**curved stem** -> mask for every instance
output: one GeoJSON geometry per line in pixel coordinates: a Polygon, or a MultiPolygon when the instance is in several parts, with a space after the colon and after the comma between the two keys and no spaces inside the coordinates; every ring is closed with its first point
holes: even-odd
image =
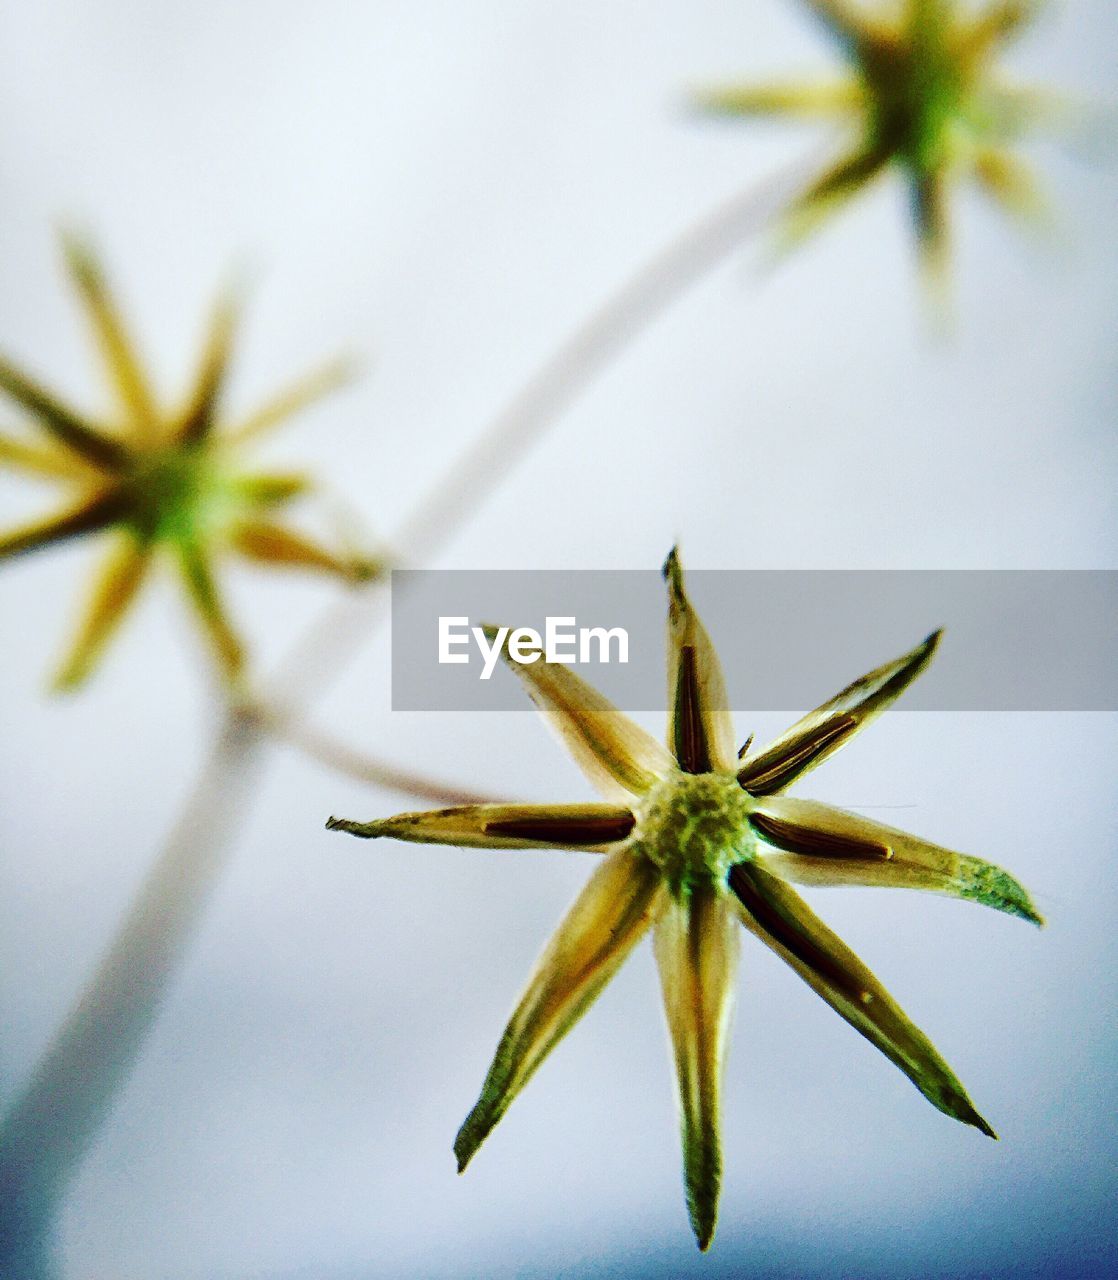
{"type": "MultiPolygon", "coordinates": [[[[228,858],[235,832],[261,768],[272,716],[230,708],[197,785],[108,952],[0,1128],[0,1264],[20,1258],[23,1276],[46,1274],[46,1242],[68,1181],[131,1070],[228,858]]],[[[537,371],[403,526],[397,541],[412,561],[429,559],[461,527],[582,389],[679,296],[770,220],[803,176],[799,165],[776,179],[738,195],[695,224],[626,280],[537,371]]],[[[341,671],[371,628],[385,618],[387,598],[383,580],[375,580],[354,599],[328,610],[295,647],[274,681],[272,703],[282,702],[284,732],[358,773],[364,772],[350,754],[297,723],[302,711],[341,671]]]]}
{"type": "Polygon", "coordinates": [[[332,771],[372,786],[400,792],[443,806],[499,803],[499,798],[439,781],[362,752],[297,718],[286,715],[273,708],[260,704],[253,709],[275,741],[288,744],[332,771]]]}
{"type": "Polygon", "coordinates": [[[228,713],[197,782],[158,859],[141,886],[111,946],[0,1127],[0,1274],[7,1276],[46,1274],[49,1268],[33,1259],[45,1246],[55,1212],[70,1177],[123,1085],[226,863],[241,810],[262,765],[264,739],[249,716],[228,713]]]}
{"type": "MultiPolygon", "coordinates": [[[[487,499],[529,449],[570,404],[627,346],[649,328],[672,304],[752,235],[758,233],[782,210],[818,165],[814,156],[809,164],[796,163],[761,185],[739,192],[695,223],[632,274],[545,361],[428,494],[398,532],[393,544],[403,551],[398,566],[429,562],[487,499]]],[[[387,615],[387,582],[377,579],[360,592],[329,607],[296,644],[274,678],[272,695],[290,705],[307,705],[330,686],[368,634],[387,615]]]]}

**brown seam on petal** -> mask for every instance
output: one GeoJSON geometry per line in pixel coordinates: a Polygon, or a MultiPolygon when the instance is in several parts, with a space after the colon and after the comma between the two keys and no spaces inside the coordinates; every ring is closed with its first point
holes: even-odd
{"type": "Polygon", "coordinates": [[[538,840],[546,844],[585,844],[590,846],[618,842],[628,837],[636,823],[632,813],[614,816],[571,819],[521,818],[490,821],[484,824],[484,834],[527,840],[538,840]]]}
{"type": "Polygon", "coordinates": [[[100,469],[113,473],[122,472],[129,461],[129,453],[124,445],[86,422],[55,399],[45,388],[0,357],[0,390],[21,405],[42,424],[43,428],[56,437],[60,443],[100,469]]]}
{"type": "Polygon", "coordinates": [[[778,946],[857,1004],[865,1004],[870,994],[835,960],[801,931],[758,889],[748,864],[740,863],[731,868],[728,880],[732,890],[754,921],[778,946]]]}
{"type": "Polygon", "coordinates": [[[745,766],[737,775],[739,784],[753,795],[761,796],[775,793],[789,783],[820,754],[857,729],[858,722],[856,718],[847,716],[825,724],[811,737],[801,744],[790,754],[770,764],[755,775],[753,771],[764,757],[745,766]]]}
{"type": "Polygon", "coordinates": [[[88,534],[99,532],[127,516],[129,507],[119,489],[109,489],[99,494],[83,505],[63,514],[52,521],[13,531],[0,537],[0,558],[21,554],[88,534]]]}
{"type": "Polygon", "coordinates": [[[176,443],[183,445],[201,444],[212,432],[215,424],[216,404],[216,396],[208,397],[200,404],[193,405],[177,429],[176,443]]]}
{"type": "Polygon", "coordinates": [[[809,857],[841,859],[868,862],[890,860],[893,856],[893,850],[889,845],[868,839],[822,831],[816,828],[799,825],[761,813],[750,814],[750,823],[762,838],[771,845],[786,852],[809,857]]]}
{"type": "Polygon", "coordinates": [[[701,696],[698,683],[694,645],[683,645],[680,650],[676,689],[674,728],[674,754],[682,771],[693,774],[711,773],[713,767],[702,717],[701,696]]]}
{"type": "MultiPolygon", "coordinates": [[[[903,665],[869,694],[866,701],[892,700],[910,684],[931,659],[942,635],[942,629],[931,633],[914,651],[903,665]]],[[[846,692],[851,696],[867,686],[867,681],[865,677],[852,684],[846,692]]]]}

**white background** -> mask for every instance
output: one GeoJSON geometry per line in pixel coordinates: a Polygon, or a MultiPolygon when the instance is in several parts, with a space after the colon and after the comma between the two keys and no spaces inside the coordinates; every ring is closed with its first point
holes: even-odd
{"type": "MultiPolygon", "coordinates": [[[[290,752],[277,755],[160,1023],[70,1195],[60,1234],[70,1277],[676,1275],[1101,1273],[1115,1240],[1115,717],[894,714],[815,775],[803,793],[850,806],[907,806],[879,817],[1010,866],[1052,920],[1046,933],[965,904],[871,891],[811,895],[943,1050],[1004,1139],[996,1145],[944,1118],[767,953],[747,943],[726,1095],[727,1166],[721,1230],[711,1259],[699,1262],[685,1221],[668,1055],[650,953],[642,949],[520,1099],[462,1181],[449,1150],[532,959],[588,871],[580,856],[363,845],[322,831],[327,813],[370,817],[413,805],[336,777],[290,752]]],[[[95,234],[167,393],[183,386],[211,291],[230,264],[247,264],[254,282],[230,404],[241,408],[317,357],[345,347],[368,358],[367,375],[267,447],[276,461],[310,461],[386,537],[554,345],[641,261],[716,203],[819,145],[812,127],[697,121],[684,110],[688,86],[830,67],[828,43],[792,0],[693,0],[689,3],[247,3],[42,0],[0,9],[0,348],[92,408],[102,395],[51,234],[65,220],[95,234]]],[[[1115,568],[1115,171],[1052,146],[1036,149],[1060,222],[1048,244],[1029,243],[974,196],[958,200],[955,324],[937,340],[920,301],[900,186],[886,183],[774,271],[749,248],[687,297],[580,400],[439,559],[445,567],[653,568],[676,537],[693,567],[1115,568]]],[[[0,982],[0,1090],[12,1097],[105,945],[187,790],[216,720],[202,655],[169,582],[146,598],[86,693],[49,701],[43,683],[69,625],[92,550],[79,546],[6,565],[0,578],[0,982]]],[[[532,715],[390,715],[386,645],[371,643],[318,710],[322,722],[356,744],[480,788],[573,802],[589,789],[532,715]]],[[[1012,52],[1015,70],[1102,99],[1118,48],[1118,18],[1109,0],[1068,0],[1012,52]]],[[[235,570],[232,600],[262,662],[277,656],[332,592],[235,570]]],[[[5,524],[41,508],[53,495],[2,479],[5,524]]],[[[742,718],[741,730],[777,731],[783,717],[742,718]]]]}

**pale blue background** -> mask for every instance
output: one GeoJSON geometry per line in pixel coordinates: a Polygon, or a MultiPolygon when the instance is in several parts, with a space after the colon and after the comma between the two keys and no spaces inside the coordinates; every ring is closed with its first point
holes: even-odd
{"type": "MultiPolygon", "coordinates": [[[[320,829],[331,811],[369,817],[406,806],[283,752],[246,821],[236,858],[134,1075],[74,1187],[60,1230],[69,1277],[784,1276],[1102,1276],[1115,1261],[1116,924],[1115,716],[894,714],[813,777],[803,793],[856,807],[1009,865],[1035,892],[1052,925],[1045,933],[965,904],[882,892],[817,891],[811,898],[933,1036],[1004,1139],[997,1145],[944,1118],[768,954],[747,942],[726,1101],[727,1170],[721,1229],[710,1259],[694,1253],[683,1205],[669,1064],[651,956],[642,949],[523,1096],[462,1181],[449,1150],[532,958],[588,872],[579,855],[469,852],[349,843],[320,829]]],[[[275,460],[311,459],[387,535],[532,368],[629,270],[705,210],[819,143],[812,127],[714,125],[686,118],[687,85],[830,66],[829,48],[793,1],[252,3],[43,0],[0,9],[0,347],[96,404],[88,351],[59,270],[50,227],[72,218],[98,235],[165,386],[180,387],[212,285],[230,262],[248,263],[256,280],[232,397],[241,406],[319,354],[347,345],[370,357],[368,377],[268,447],[275,460]]],[[[955,334],[936,342],[922,316],[899,189],[885,186],[773,273],[746,250],[660,323],[588,393],[439,561],[447,568],[654,568],[677,536],[694,567],[1115,568],[1116,173],[1044,146],[1036,150],[1062,220],[1048,248],[1024,243],[976,198],[960,201],[955,334]]],[[[188,788],[214,721],[198,649],[169,587],[148,597],[86,695],[56,703],[41,692],[91,553],[78,547],[6,567],[0,577],[0,975],[0,1092],[11,1098],[99,954],[188,788]]],[[[388,715],[384,641],[369,646],[318,714],[346,739],[480,787],[573,802],[589,790],[531,715],[388,715]]],[[[1118,50],[1118,17],[1110,0],[1066,0],[1012,55],[1020,72],[1103,98],[1118,50]]],[[[273,658],[331,592],[237,572],[234,599],[260,654],[273,658]]],[[[4,520],[37,510],[51,495],[0,480],[4,520]]],[[[777,731],[784,716],[740,717],[741,730],[777,731]]]]}

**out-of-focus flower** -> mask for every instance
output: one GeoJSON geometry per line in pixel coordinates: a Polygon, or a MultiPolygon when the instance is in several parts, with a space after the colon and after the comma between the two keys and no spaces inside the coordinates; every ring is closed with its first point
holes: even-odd
{"type": "Polygon", "coordinates": [[[994,0],[978,13],[954,0],[891,0],[889,13],[871,13],[855,0],[805,0],[838,44],[851,70],[845,77],[822,82],[728,86],[701,93],[699,103],[709,111],[734,115],[784,115],[838,120],[849,124],[855,140],[842,156],[800,195],[789,210],[788,228],[793,239],[804,234],[893,165],[901,170],[907,185],[923,262],[933,276],[942,274],[948,254],[948,198],[952,187],[969,178],[1008,212],[1033,218],[1044,206],[1030,171],[1011,148],[1054,103],[1043,94],[1005,82],[994,62],[1003,45],[1018,35],[1039,8],[1037,0],[994,0]]]}
{"type": "Polygon", "coordinates": [[[244,472],[237,461],[242,449],[345,380],[349,373],[338,360],[295,382],[244,420],[225,426],[221,420],[221,397],[229,364],[237,307],[228,293],[217,302],[193,389],[178,409],[159,405],[98,264],[88,247],[70,236],[62,241],[69,273],[86,312],[118,404],[119,418],[111,423],[95,422],[67,406],[41,385],[0,356],[0,387],[50,437],[38,443],[0,434],[0,463],[68,486],[73,499],[61,512],[0,535],[0,560],[84,536],[105,535],[111,544],[98,572],[78,632],[56,679],[57,688],[74,689],[87,677],[142,586],[157,553],[164,552],[174,562],[224,676],[232,682],[242,671],[245,652],[227,617],[214,576],[214,561],[228,551],[254,562],[328,573],[352,583],[377,574],[380,565],[367,557],[333,552],[276,520],[275,512],[311,487],[306,475],[244,472]]]}
{"type": "Polygon", "coordinates": [[[720,1096],[741,925],[779,955],[820,996],[907,1075],[934,1107],[995,1137],[948,1065],[856,955],[820,921],[789,883],[887,886],[930,890],[977,902],[1039,924],[1041,919],[1023,887],[1004,870],[861,817],[783,793],[885,709],[930,662],[939,638],[936,632],[910,653],[869,673],[801,720],[765,749],[736,751],[719,659],[685,592],[682,571],[674,551],[664,567],[669,589],[669,751],[664,748],[564,666],[520,663],[503,653],[544,715],[608,803],[571,805],[476,805],[398,816],[365,824],[330,818],[328,826],[362,836],[481,847],[581,849],[606,855],[546,948],[504,1033],[480,1097],[456,1138],[460,1172],[550,1051],[585,1012],[645,932],[652,930],[678,1075],[686,1195],[698,1247],[708,1249],[715,1231],[721,1177],[720,1096]]]}

